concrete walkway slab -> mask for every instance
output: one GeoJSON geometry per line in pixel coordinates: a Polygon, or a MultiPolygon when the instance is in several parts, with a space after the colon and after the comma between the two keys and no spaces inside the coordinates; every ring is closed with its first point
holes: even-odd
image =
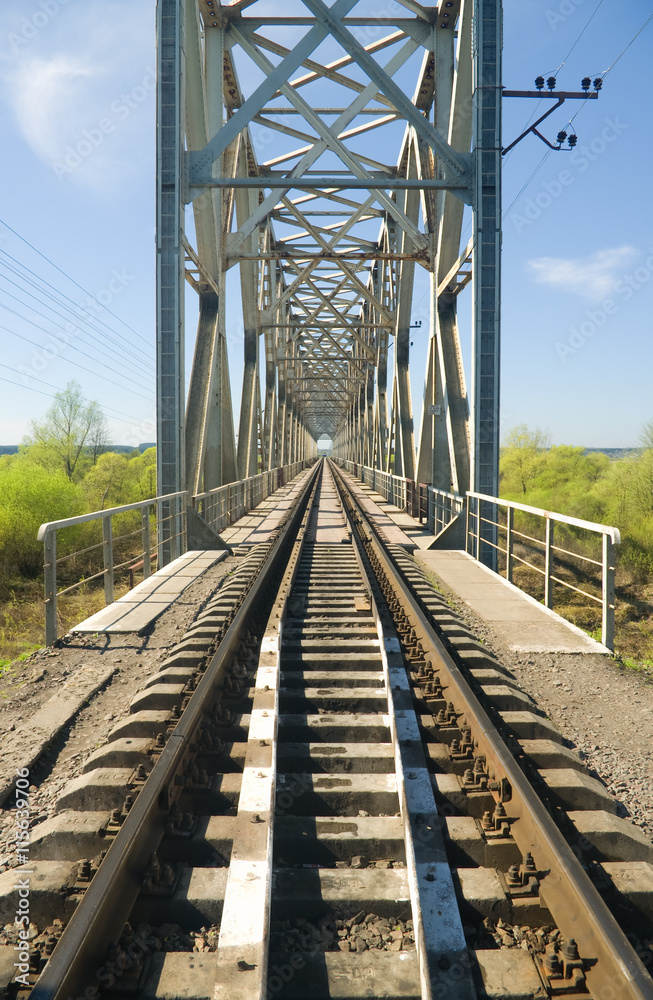
{"type": "Polygon", "coordinates": [[[312,472],[310,468],[303,471],[283,487],[271,494],[255,508],[220,532],[220,536],[229,547],[244,545],[250,546],[268,541],[271,535],[279,526],[288,511],[294,504],[308,475],[312,472]]]}
{"type": "Polygon", "coordinates": [[[225,558],[228,554],[226,550],[191,550],[158,571],[149,578],[143,581],[121,598],[94,615],[75,626],[71,631],[79,633],[123,633],[140,632],[173,603],[193,581],[197,579],[211,566],[225,558]]]}
{"type": "Polygon", "coordinates": [[[610,651],[581,630],[535,600],[461,550],[415,551],[415,559],[440,580],[444,586],[458,596],[474,613],[491,627],[500,642],[513,652],[530,652],[595,653],[610,655],[610,651]]]}
{"type": "Polygon", "coordinates": [[[425,525],[420,522],[405,511],[390,503],[380,494],[367,485],[347,473],[349,479],[354,482],[370,501],[378,507],[381,513],[407,536],[413,549],[427,550],[436,537],[428,531],[425,525]]]}
{"type": "Polygon", "coordinates": [[[381,537],[387,543],[400,545],[410,552],[414,551],[418,546],[415,540],[404,527],[400,527],[397,521],[386,508],[391,507],[405,524],[406,517],[416,528],[420,527],[417,521],[397,508],[387,504],[383,497],[371,490],[368,486],[352,475],[340,469],[340,473],[347,482],[361,508],[381,537]]]}

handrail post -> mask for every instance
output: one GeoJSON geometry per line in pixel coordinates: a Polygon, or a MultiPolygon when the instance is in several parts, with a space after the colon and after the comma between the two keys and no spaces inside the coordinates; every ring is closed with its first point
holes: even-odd
{"type": "Polygon", "coordinates": [[[112,520],[110,515],[105,515],[102,517],[103,539],[104,579],[105,602],[107,605],[113,603],[114,599],[113,555],[112,520]]]}
{"type": "Polygon", "coordinates": [[[476,497],[476,557],[477,561],[480,561],[481,531],[481,502],[480,498],[476,497]]]}
{"type": "Polygon", "coordinates": [[[513,568],[513,525],[514,509],[508,505],[506,515],[506,579],[512,584],[513,568]]]}
{"type": "Polygon", "coordinates": [[[602,580],[602,644],[614,652],[615,604],[615,580],[614,547],[610,534],[603,533],[602,558],[603,563],[602,580]]]}
{"type": "Polygon", "coordinates": [[[163,531],[162,523],[163,507],[163,500],[157,500],[156,505],[157,540],[157,570],[161,569],[164,564],[164,549],[162,533],[163,531]]]}
{"type": "Polygon", "coordinates": [[[190,496],[189,492],[187,490],[178,498],[181,512],[181,550],[179,554],[182,555],[188,550],[187,515],[187,509],[190,496]]]}
{"type": "Polygon", "coordinates": [[[545,557],[545,606],[550,609],[553,607],[553,591],[551,579],[552,552],[553,526],[551,518],[546,516],[545,557]]]}
{"type": "Polygon", "coordinates": [[[469,525],[470,519],[471,497],[467,494],[467,502],[465,520],[465,552],[469,555],[469,525]]]}
{"type": "Polygon", "coordinates": [[[144,555],[143,556],[143,580],[148,579],[151,573],[151,542],[150,519],[150,505],[142,508],[142,542],[144,555]]]}
{"type": "Polygon", "coordinates": [[[57,640],[57,595],[56,572],[56,529],[51,529],[45,532],[44,543],[44,588],[45,610],[45,638],[46,646],[50,646],[57,640]]]}

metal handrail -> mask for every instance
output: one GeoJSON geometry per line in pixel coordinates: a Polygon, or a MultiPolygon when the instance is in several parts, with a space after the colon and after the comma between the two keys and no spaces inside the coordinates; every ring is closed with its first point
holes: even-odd
{"type": "Polygon", "coordinates": [[[465,496],[442,490],[429,485],[428,489],[429,503],[429,510],[427,524],[430,531],[437,536],[465,510],[465,496]]]}
{"type": "Polygon", "coordinates": [[[614,651],[615,605],[615,546],[621,543],[620,531],[615,527],[593,522],[468,490],[468,497],[465,537],[465,551],[480,560],[482,544],[506,554],[505,577],[513,584],[513,565],[516,561],[543,575],[545,588],[544,605],[553,610],[554,593],[553,582],[602,605],[602,644],[614,651]],[[561,579],[553,574],[554,553],[564,555],[601,567],[601,597],[561,579]],[[553,544],[554,523],[560,523],[594,533],[602,538],[602,557],[600,561],[553,544]],[[542,518],[545,524],[545,538],[539,539],[516,530],[514,526],[514,511],[519,511],[542,518]],[[544,568],[516,555],[513,550],[515,535],[543,548],[544,568]],[[505,548],[493,542],[481,532],[482,523],[506,533],[505,548]],[[498,507],[506,510],[506,524],[499,522],[498,507]],[[489,517],[482,515],[489,510],[496,512],[489,517]]]}
{"type": "Polygon", "coordinates": [[[620,544],[621,538],[619,529],[613,526],[609,526],[538,508],[472,491],[467,491],[467,496],[489,502],[496,505],[537,515],[549,517],[556,521],[593,531],[609,535],[614,544],[620,544]]]}
{"type": "MultiPolygon", "coordinates": [[[[37,540],[44,542],[45,641],[48,647],[58,639],[57,610],[57,598],[100,577],[104,578],[105,604],[111,604],[114,599],[115,572],[123,568],[139,558],[143,558],[143,578],[147,579],[151,572],[152,527],[150,522],[151,508],[155,507],[157,527],[170,520],[179,519],[179,530],[166,537],[165,541],[177,555],[185,552],[187,547],[185,510],[188,496],[188,490],[151,498],[137,502],[44,523],[39,528],[37,540]],[[98,548],[103,549],[103,569],[58,591],[57,586],[57,566],[64,561],[98,548]],[[57,531],[92,521],[102,521],[102,541],[61,557],[57,558],[57,531]],[[114,564],[114,543],[141,533],[143,549],[131,559],[114,564]],[[114,537],[112,520],[114,516],[137,510],[141,511],[141,528],[114,537]],[[162,516],[164,503],[166,505],[174,501],[174,513],[162,516]]],[[[164,556],[160,546],[160,557],[164,556]]]]}
{"type": "Polygon", "coordinates": [[[289,465],[269,470],[236,482],[226,484],[193,496],[191,500],[192,505],[215,531],[220,531],[255,507],[286,482],[292,479],[312,462],[303,460],[289,465]]]}
{"type": "Polygon", "coordinates": [[[308,465],[310,461],[300,461],[284,467],[268,471],[191,497],[189,491],[166,494],[137,502],[44,523],[40,526],[37,539],[44,543],[45,645],[52,645],[58,637],[57,616],[57,598],[93,580],[104,577],[105,605],[114,601],[114,573],[136,560],[143,559],[143,578],[147,579],[151,573],[151,558],[154,545],[150,520],[151,508],[155,507],[157,530],[168,524],[158,543],[158,565],[187,551],[187,522],[186,512],[189,501],[196,508],[225,501],[224,508],[213,521],[220,519],[223,523],[211,525],[218,531],[245,514],[286,481],[293,478],[308,465]],[[60,563],[95,549],[103,550],[103,569],[57,592],[57,567],[60,563]],[[102,541],[57,558],[57,531],[93,521],[102,521],[102,541]],[[141,533],[143,539],[141,551],[129,560],[114,564],[114,543],[141,533]],[[112,519],[118,515],[141,509],[142,521],[140,528],[114,537],[112,519]]]}
{"type": "Polygon", "coordinates": [[[158,502],[166,501],[188,495],[188,490],[175,493],[167,494],[134,503],[106,509],[42,524],[39,529],[37,540],[42,542],[48,530],[72,526],[107,516],[111,516],[131,510],[140,509],[158,502]]]}
{"type": "MultiPolygon", "coordinates": [[[[387,501],[414,516],[420,517],[419,502],[419,491],[424,485],[403,477],[346,460],[341,460],[337,463],[346,471],[358,477],[364,483],[385,497],[387,501]]],[[[464,510],[466,499],[464,495],[448,492],[428,485],[427,489],[428,497],[427,528],[432,534],[437,535],[461,514],[464,510]]]]}

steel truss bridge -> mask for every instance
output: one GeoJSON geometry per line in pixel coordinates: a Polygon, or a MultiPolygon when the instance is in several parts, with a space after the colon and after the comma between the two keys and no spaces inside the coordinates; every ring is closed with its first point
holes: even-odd
{"type": "Polygon", "coordinates": [[[289,0],[284,5],[263,0],[158,0],[157,219],[157,358],[159,493],[201,492],[312,456],[321,435],[333,439],[335,456],[457,493],[470,489],[498,495],[501,99],[501,0],[447,0],[430,7],[412,0],[389,0],[381,9],[366,0],[289,0]],[[430,323],[421,428],[414,428],[408,371],[414,286],[418,274],[425,273],[430,297],[430,323]],[[469,283],[473,299],[470,394],[466,385],[457,319],[457,297],[469,283]],[[239,427],[234,426],[227,345],[242,322],[244,353],[239,427]],[[184,321],[187,286],[197,295],[199,317],[189,391],[185,400],[184,321]],[[471,239],[461,247],[464,206],[471,207],[471,239]]]}

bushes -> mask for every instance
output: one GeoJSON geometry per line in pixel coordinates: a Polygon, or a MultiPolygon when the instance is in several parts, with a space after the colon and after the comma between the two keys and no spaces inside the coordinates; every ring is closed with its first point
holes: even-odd
{"type": "MultiPolygon", "coordinates": [[[[108,452],[99,456],[80,482],[72,482],[59,463],[46,461],[42,445],[27,445],[17,454],[0,457],[0,596],[23,579],[34,579],[43,572],[43,544],[37,541],[37,533],[41,523],[70,517],[87,512],[139,501],[156,494],[156,451],[153,447],[142,454],[137,452],[127,455],[108,452]]],[[[58,533],[57,554],[61,556],[101,540],[101,526],[98,522],[72,527],[58,533]]],[[[91,566],[98,553],[64,564],[61,571],[64,579],[68,574],[92,572],[91,566]]],[[[116,534],[123,530],[132,530],[140,524],[140,517],[126,515],[115,524],[116,534]]]]}
{"type": "MultiPolygon", "coordinates": [[[[84,495],[80,486],[70,481],[63,470],[47,470],[23,457],[11,462],[5,462],[0,469],[0,564],[2,568],[2,583],[6,584],[18,576],[33,578],[42,573],[43,559],[43,544],[37,541],[37,532],[42,523],[83,513],[85,509],[84,495]]],[[[69,537],[66,544],[74,546],[74,538],[69,537]]]]}
{"type": "Polygon", "coordinates": [[[616,526],[621,532],[622,544],[618,552],[619,565],[639,583],[653,581],[653,447],[649,446],[653,441],[643,438],[644,448],[614,462],[602,453],[585,453],[583,448],[563,445],[548,447],[547,437],[539,431],[531,432],[522,425],[511,432],[502,451],[500,495],[504,498],[583,519],[616,526]]]}

